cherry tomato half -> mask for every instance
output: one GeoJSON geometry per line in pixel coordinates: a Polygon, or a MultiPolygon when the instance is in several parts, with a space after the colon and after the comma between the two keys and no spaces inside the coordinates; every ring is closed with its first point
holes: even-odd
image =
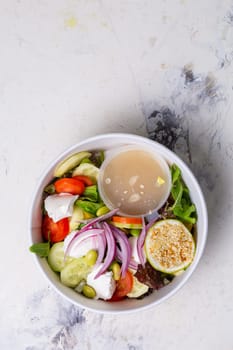
{"type": "Polygon", "coordinates": [[[112,297],[109,301],[117,301],[121,300],[132,290],[133,284],[133,276],[131,272],[129,271],[127,271],[124,277],[117,281],[116,284],[116,289],[112,297]]]}
{"type": "Polygon", "coordinates": [[[79,195],[83,193],[85,189],[85,186],[83,182],[77,179],[73,178],[62,178],[54,182],[55,189],[57,193],[64,193],[77,194],[79,195]]]}
{"type": "Polygon", "coordinates": [[[76,179],[83,182],[86,186],[92,186],[93,184],[93,182],[90,177],[83,175],[76,175],[78,176],[74,176],[71,178],[76,179]]]}
{"type": "Polygon", "coordinates": [[[48,241],[48,239],[53,243],[59,242],[64,240],[64,238],[68,235],[69,231],[69,222],[68,218],[66,218],[62,219],[55,223],[48,215],[43,216],[42,227],[42,234],[44,238],[44,239],[48,241]]]}

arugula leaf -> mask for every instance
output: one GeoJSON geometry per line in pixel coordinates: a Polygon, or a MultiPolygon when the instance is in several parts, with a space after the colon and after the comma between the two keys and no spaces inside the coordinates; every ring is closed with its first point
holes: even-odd
{"type": "Polygon", "coordinates": [[[179,203],[182,197],[183,193],[183,187],[182,183],[177,181],[175,185],[174,184],[171,190],[171,193],[173,198],[175,202],[173,206],[173,208],[179,203]]]}
{"type": "Polygon", "coordinates": [[[174,215],[175,215],[182,220],[190,223],[195,224],[196,220],[196,218],[190,215],[196,211],[196,209],[194,205],[191,205],[185,212],[181,205],[177,205],[173,210],[174,215]]]}
{"type": "Polygon", "coordinates": [[[49,253],[50,247],[50,242],[44,242],[42,243],[36,243],[32,245],[32,246],[28,249],[32,252],[40,256],[41,257],[47,257],[49,253]]]}
{"type": "Polygon", "coordinates": [[[181,171],[177,165],[173,164],[171,168],[172,182],[172,184],[171,195],[174,201],[173,205],[169,208],[173,213],[176,216],[181,220],[188,223],[194,224],[196,221],[196,210],[195,206],[192,202],[189,193],[189,191],[182,178],[181,171]]]}
{"type": "Polygon", "coordinates": [[[181,176],[181,171],[177,165],[176,164],[172,164],[171,169],[172,181],[173,185],[181,176]]]}
{"type": "Polygon", "coordinates": [[[86,199],[93,202],[97,202],[99,198],[99,196],[98,192],[97,187],[96,185],[91,185],[93,186],[87,186],[85,189],[84,193],[82,194],[82,198],[85,199],[86,199]]]}

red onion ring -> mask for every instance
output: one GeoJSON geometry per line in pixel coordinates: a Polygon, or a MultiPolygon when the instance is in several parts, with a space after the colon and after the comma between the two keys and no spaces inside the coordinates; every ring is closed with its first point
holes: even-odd
{"type": "MultiPolygon", "coordinates": [[[[111,225],[110,227],[115,238],[120,247],[120,252],[122,265],[121,266],[121,273],[122,277],[125,277],[126,272],[129,266],[132,254],[132,250],[129,242],[125,234],[119,229],[114,226],[111,225]]],[[[119,250],[118,253],[119,255],[119,250]]]]}
{"type": "Polygon", "coordinates": [[[104,233],[104,230],[102,229],[92,228],[94,229],[89,229],[77,231],[75,235],[73,236],[66,249],[64,253],[64,258],[65,260],[68,254],[69,256],[70,251],[74,244],[77,244],[78,241],[80,243],[87,239],[92,237],[97,236],[104,233]]]}
{"type": "Polygon", "coordinates": [[[97,260],[95,264],[96,265],[98,266],[102,261],[104,258],[106,247],[106,243],[107,243],[106,239],[105,232],[104,233],[100,235],[99,234],[97,238],[98,240],[98,256],[97,260]]]}
{"type": "Polygon", "coordinates": [[[103,222],[103,226],[105,234],[107,245],[107,251],[105,259],[103,263],[103,265],[96,275],[95,278],[95,279],[97,278],[107,270],[109,266],[112,262],[115,256],[116,248],[116,244],[114,239],[113,234],[109,226],[106,222],[103,222]]]}
{"type": "Polygon", "coordinates": [[[138,236],[137,243],[137,249],[138,255],[140,262],[144,267],[146,260],[146,258],[143,249],[143,247],[147,231],[146,229],[145,222],[144,218],[142,216],[142,229],[140,235],[138,236]]]}

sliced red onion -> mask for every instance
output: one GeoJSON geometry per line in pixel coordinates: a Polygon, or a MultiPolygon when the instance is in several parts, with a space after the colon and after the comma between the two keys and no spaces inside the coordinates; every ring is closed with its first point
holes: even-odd
{"type": "Polygon", "coordinates": [[[147,230],[146,231],[145,221],[143,217],[142,218],[142,229],[140,235],[138,236],[137,243],[137,249],[138,255],[140,262],[144,267],[146,260],[146,258],[143,249],[145,239],[147,230]]]}
{"type": "Polygon", "coordinates": [[[153,216],[155,217],[151,218],[151,219],[146,226],[146,231],[147,231],[153,226],[155,222],[159,220],[161,217],[161,216],[157,211],[156,213],[158,214],[153,216]]]}
{"type": "Polygon", "coordinates": [[[111,217],[116,214],[119,210],[119,208],[117,208],[111,211],[106,214],[96,218],[87,220],[81,220],[78,222],[86,224],[84,227],[89,227],[89,226],[97,223],[101,221],[109,219],[111,217]]]}
{"type": "Polygon", "coordinates": [[[97,278],[106,271],[112,262],[115,256],[116,246],[115,240],[114,239],[113,234],[109,226],[106,222],[103,222],[103,226],[105,233],[106,240],[107,244],[107,251],[105,259],[103,263],[103,265],[96,275],[95,278],[95,279],[97,278]]]}
{"type": "Polygon", "coordinates": [[[95,223],[95,227],[98,228],[100,228],[101,230],[102,227],[100,222],[96,222],[98,223],[95,223]]]}
{"type": "Polygon", "coordinates": [[[129,268],[134,269],[132,270],[137,270],[138,268],[138,263],[132,259],[131,259],[129,263],[129,268]]]}
{"type": "MultiPolygon", "coordinates": [[[[118,248],[120,247],[116,247],[116,256],[115,256],[117,260],[119,260],[121,263],[124,259],[123,258],[123,255],[120,249],[118,248]]],[[[132,257],[129,263],[129,266],[128,267],[134,270],[137,270],[138,266],[138,264],[134,259],[133,261],[132,257]]]]}
{"type": "Polygon", "coordinates": [[[98,241],[97,245],[98,243],[98,257],[95,265],[97,265],[97,266],[103,261],[105,253],[106,247],[106,242],[107,244],[106,239],[105,232],[102,234],[97,236],[98,241]]]}
{"type": "MultiPolygon", "coordinates": [[[[122,265],[121,268],[121,273],[122,277],[124,277],[129,266],[132,254],[132,250],[129,242],[127,238],[125,233],[124,233],[119,229],[113,226],[111,226],[112,231],[114,236],[120,247],[120,253],[122,265]]],[[[117,251],[118,253],[119,256],[119,251],[117,251]]]]}
{"type": "Polygon", "coordinates": [[[115,254],[116,259],[120,261],[121,263],[122,261],[122,257],[123,259],[122,254],[122,253],[119,247],[117,245],[116,248],[116,256],[115,254]]]}
{"type": "Polygon", "coordinates": [[[92,238],[104,233],[104,230],[102,229],[98,229],[94,228],[94,229],[85,230],[81,231],[81,230],[76,233],[71,240],[68,245],[66,249],[64,255],[65,257],[70,254],[69,253],[74,244],[80,243],[87,239],[92,238]]]}
{"type": "Polygon", "coordinates": [[[161,215],[157,212],[159,211],[155,211],[151,212],[151,214],[146,215],[145,218],[147,222],[149,222],[157,220],[157,218],[161,215]]]}

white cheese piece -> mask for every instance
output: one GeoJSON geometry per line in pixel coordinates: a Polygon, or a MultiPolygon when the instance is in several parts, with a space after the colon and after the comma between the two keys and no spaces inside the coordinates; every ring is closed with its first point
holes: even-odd
{"type": "Polygon", "coordinates": [[[102,274],[102,275],[95,279],[96,275],[103,265],[104,264],[100,264],[97,268],[94,268],[92,272],[87,276],[87,284],[95,289],[96,295],[95,299],[99,299],[100,298],[106,300],[111,299],[112,296],[115,290],[116,286],[115,280],[113,279],[113,275],[112,271],[108,271],[102,274]]]}
{"type": "MultiPolygon", "coordinates": [[[[86,255],[90,250],[95,249],[93,250],[97,249],[97,243],[95,238],[93,237],[91,237],[85,240],[81,243],[77,241],[72,247],[68,255],[71,257],[78,258],[86,255]]],[[[68,235],[67,235],[64,241],[64,247],[63,245],[64,252],[65,252],[70,242],[76,233],[78,231],[73,231],[68,235]]]]}
{"type": "Polygon", "coordinates": [[[131,246],[132,252],[132,259],[136,262],[140,264],[141,263],[138,255],[137,246],[137,237],[132,236],[129,238],[129,242],[131,246]]]}
{"type": "Polygon", "coordinates": [[[47,212],[49,217],[55,222],[56,222],[64,218],[72,216],[74,203],[79,196],[78,195],[64,194],[55,194],[47,197],[44,202],[45,204],[45,208],[47,212]]]}

